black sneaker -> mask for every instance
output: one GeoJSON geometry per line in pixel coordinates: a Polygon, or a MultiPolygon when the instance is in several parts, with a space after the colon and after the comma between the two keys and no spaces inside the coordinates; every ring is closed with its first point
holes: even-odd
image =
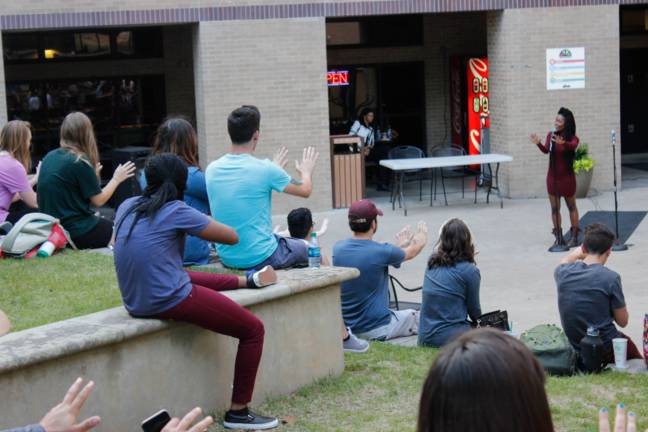
{"type": "Polygon", "coordinates": [[[253,430],[264,430],[278,427],[279,423],[278,419],[274,417],[268,417],[255,414],[246,407],[244,409],[236,411],[230,410],[226,412],[223,425],[226,429],[253,430]]]}

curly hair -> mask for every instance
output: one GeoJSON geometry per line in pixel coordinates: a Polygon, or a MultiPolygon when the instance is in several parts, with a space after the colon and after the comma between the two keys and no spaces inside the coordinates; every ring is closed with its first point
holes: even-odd
{"type": "Polygon", "coordinates": [[[566,108],[562,107],[559,110],[558,114],[564,118],[564,130],[563,135],[566,140],[571,140],[576,134],[576,125],[574,116],[571,110],[566,108]]]}
{"type": "Polygon", "coordinates": [[[474,260],[475,250],[471,232],[467,225],[460,219],[454,218],[449,220],[441,227],[439,239],[436,245],[436,250],[430,257],[428,263],[428,269],[439,267],[451,267],[460,262],[466,261],[475,264],[474,260]]]}

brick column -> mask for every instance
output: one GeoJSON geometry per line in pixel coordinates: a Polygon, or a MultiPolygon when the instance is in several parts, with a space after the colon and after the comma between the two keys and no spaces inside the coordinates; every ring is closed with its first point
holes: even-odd
{"type": "MultiPolygon", "coordinates": [[[[326,83],[326,66],[325,23],[323,18],[248,21],[204,22],[197,25],[194,32],[194,70],[196,94],[196,114],[200,145],[200,157],[204,165],[225,153],[230,145],[226,124],[227,115],[234,109],[244,104],[255,104],[261,111],[261,137],[256,156],[271,158],[274,151],[282,145],[288,147],[290,159],[300,158],[304,147],[311,145],[316,147],[320,153],[319,163],[314,176],[314,192],[309,200],[281,195],[276,196],[273,209],[274,213],[286,213],[292,208],[307,206],[314,210],[331,209],[331,193],[328,116],[328,97],[326,83]]],[[[291,159],[287,169],[291,175],[298,177],[291,159]]]]}
{"type": "Polygon", "coordinates": [[[513,197],[529,197],[546,196],[545,181],[548,163],[548,157],[540,153],[529,141],[528,135],[534,131],[544,137],[551,128],[559,107],[568,107],[574,112],[579,139],[589,145],[591,155],[597,162],[594,172],[592,187],[602,191],[612,189],[612,158],[610,144],[610,129],[620,130],[619,9],[617,5],[509,10],[488,13],[488,54],[490,65],[491,146],[493,152],[511,154],[515,159],[513,163],[503,165],[503,186],[507,195],[513,197]],[[546,86],[546,48],[585,47],[586,67],[586,89],[547,91],[546,86]]]}

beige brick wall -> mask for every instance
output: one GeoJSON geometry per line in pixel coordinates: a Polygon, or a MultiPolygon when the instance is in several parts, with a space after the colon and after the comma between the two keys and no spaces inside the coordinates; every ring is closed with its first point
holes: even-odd
{"type": "MultiPolygon", "coordinates": [[[[202,163],[206,164],[228,151],[230,143],[226,127],[226,118],[233,109],[244,104],[253,104],[259,107],[261,114],[261,137],[257,153],[261,157],[270,157],[282,144],[288,148],[290,159],[298,159],[304,146],[315,145],[320,153],[320,161],[314,176],[314,190],[310,199],[306,200],[277,194],[274,204],[273,213],[287,213],[290,209],[301,206],[308,206],[314,210],[331,209],[330,159],[328,137],[328,107],[327,103],[325,34],[324,18],[256,21],[205,22],[196,26],[194,36],[194,64],[196,91],[196,107],[202,163]]],[[[287,169],[291,175],[298,177],[292,161],[287,169]]]]}
{"type": "Polygon", "coordinates": [[[488,50],[491,67],[491,133],[492,151],[510,154],[516,161],[503,167],[503,182],[508,195],[514,197],[547,196],[545,182],[548,159],[529,143],[528,135],[533,132],[545,134],[552,128],[554,117],[561,106],[571,108],[575,115],[578,135],[582,142],[588,142],[593,158],[599,162],[595,168],[592,187],[601,190],[610,189],[612,184],[612,163],[610,141],[610,129],[620,129],[620,88],[618,6],[604,6],[515,10],[488,13],[488,50]],[[547,91],[546,86],[546,48],[585,47],[586,65],[586,89],[547,91]]]}
{"type": "Polygon", "coordinates": [[[425,89],[426,131],[428,150],[449,143],[451,139],[449,93],[449,57],[457,55],[463,56],[480,55],[486,53],[486,13],[448,13],[446,14],[430,14],[424,16],[424,40],[422,46],[383,48],[338,48],[328,50],[328,63],[332,65],[355,64],[366,64],[423,61],[425,70],[425,89]]]}

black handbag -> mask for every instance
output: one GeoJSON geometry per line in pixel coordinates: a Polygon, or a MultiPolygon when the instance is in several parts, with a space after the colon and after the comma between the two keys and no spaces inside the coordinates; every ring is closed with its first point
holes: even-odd
{"type": "Polygon", "coordinates": [[[507,311],[502,311],[498,310],[484,314],[479,317],[473,322],[470,324],[475,328],[490,327],[499,329],[504,331],[508,331],[510,330],[509,326],[508,315],[507,311]]]}

